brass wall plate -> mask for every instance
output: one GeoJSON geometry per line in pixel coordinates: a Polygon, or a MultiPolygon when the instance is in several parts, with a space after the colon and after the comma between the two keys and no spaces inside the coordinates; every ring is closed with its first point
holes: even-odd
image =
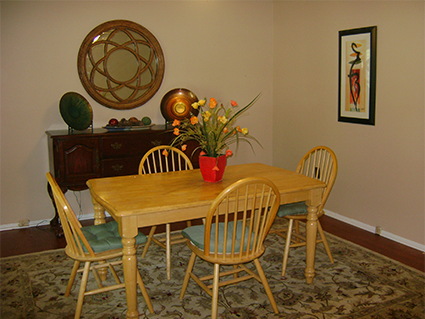
{"type": "Polygon", "coordinates": [[[180,120],[191,117],[191,114],[198,115],[199,111],[191,106],[193,103],[198,101],[197,97],[194,93],[187,89],[183,88],[177,88],[172,90],[165,94],[161,101],[161,112],[164,118],[168,121],[172,121],[175,119],[180,120]]]}

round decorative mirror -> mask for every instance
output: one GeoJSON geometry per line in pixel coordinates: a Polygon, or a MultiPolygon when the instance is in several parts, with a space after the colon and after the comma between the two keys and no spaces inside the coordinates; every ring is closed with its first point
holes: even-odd
{"type": "Polygon", "coordinates": [[[81,45],[78,56],[78,70],[80,79],[85,89],[92,98],[104,106],[114,109],[132,109],[144,104],[152,98],[158,90],[163,80],[165,65],[163,53],[160,44],[151,32],[137,23],[125,20],[112,20],[99,25],[88,34],[81,45]]]}

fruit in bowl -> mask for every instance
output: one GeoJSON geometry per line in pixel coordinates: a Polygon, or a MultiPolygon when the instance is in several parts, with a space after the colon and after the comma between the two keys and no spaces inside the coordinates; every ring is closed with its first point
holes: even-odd
{"type": "Polygon", "coordinates": [[[108,123],[109,126],[117,126],[119,123],[117,119],[113,118],[111,118],[108,123]]]}
{"type": "Polygon", "coordinates": [[[128,121],[129,125],[132,126],[138,126],[139,124],[139,120],[135,117],[130,117],[128,121]]]}
{"type": "Polygon", "coordinates": [[[146,116],[144,117],[143,117],[141,121],[143,125],[150,125],[152,122],[150,118],[146,116]]]}

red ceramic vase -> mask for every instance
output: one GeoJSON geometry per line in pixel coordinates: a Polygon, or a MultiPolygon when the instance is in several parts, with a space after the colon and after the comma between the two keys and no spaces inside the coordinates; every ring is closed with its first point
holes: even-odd
{"type": "Polygon", "coordinates": [[[216,183],[222,180],[226,165],[227,159],[225,155],[222,155],[218,157],[200,156],[199,159],[199,164],[201,173],[205,182],[216,183]]]}

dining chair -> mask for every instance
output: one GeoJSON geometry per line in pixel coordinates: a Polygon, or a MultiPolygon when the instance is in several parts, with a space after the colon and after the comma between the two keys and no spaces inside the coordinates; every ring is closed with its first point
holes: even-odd
{"type": "MultiPolygon", "coordinates": [[[[149,150],[142,158],[139,165],[139,174],[143,174],[162,173],[174,171],[191,170],[193,166],[188,156],[182,151],[176,148],[165,145],[157,146],[149,150]]],[[[168,222],[166,225],[166,237],[158,239],[154,237],[157,227],[153,225],[148,235],[147,243],[146,243],[142,254],[142,258],[144,258],[152,241],[166,250],[167,254],[166,258],[167,262],[167,278],[171,280],[171,257],[169,254],[171,246],[167,248],[167,244],[172,245],[185,242],[186,239],[182,237],[180,233],[176,233],[171,236],[171,226],[168,222]]],[[[187,220],[187,227],[191,226],[191,222],[187,220]]]]}
{"type": "Polygon", "coordinates": [[[264,241],[275,218],[280,201],[279,189],[270,181],[264,178],[249,177],[238,181],[229,186],[221,192],[211,205],[207,214],[205,225],[199,225],[186,228],[182,231],[183,236],[187,238],[187,245],[192,250],[179,299],[183,299],[190,277],[212,297],[212,319],[217,318],[218,306],[218,295],[219,287],[240,282],[253,278],[262,283],[275,313],[279,312],[271,290],[259,261],[265,250],[264,241]],[[199,278],[193,271],[196,256],[214,265],[214,271],[212,275],[199,278]],[[253,261],[258,273],[248,268],[245,264],[253,261]],[[220,266],[233,266],[233,268],[227,271],[220,272],[220,266]],[[220,281],[220,277],[234,275],[224,280],[220,281]],[[242,270],[246,273],[239,274],[242,270]]]}
{"type": "MultiPolygon", "coordinates": [[[[326,187],[323,192],[322,196],[322,200],[317,213],[319,219],[324,213],[324,207],[335,182],[338,169],[338,165],[336,156],[330,148],[323,146],[313,147],[308,153],[306,153],[300,161],[295,172],[322,181],[326,183],[326,187]]],[[[300,202],[282,205],[278,208],[277,216],[289,220],[288,228],[273,229],[270,233],[274,233],[286,239],[282,268],[282,276],[285,276],[289,255],[290,248],[294,248],[306,245],[306,235],[300,232],[299,221],[306,221],[307,215],[307,206],[305,202],[300,202]]],[[[322,227],[318,218],[317,222],[318,234],[316,245],[322,242],[324,246],[331,263],[335,263],[332,255],[322,227]]]]}
{"type": "MultiPolygon", "coordinates": [[[[47,179],[51,187],[66,241],[65,253],[75,261],[64,297],[68,297],[78,272],[82,272],[82,278],[80,287],[75,315],[75,319],[80,318],[83,304],[84,296],[107,292],[112,290],[125,288],[125,283],[122,283],[113,267],[122,264],[122,260],[119,258],[123,256],[123,247],[118,229],[118,224],[114,221],[103,224],[82,227],[65,196],[51,173],[46,173],[47,179]],[[110,270],[117,284],[107,286],[103,285],[99,273],[108,269],[110,270]],[[98,288],[91,290],[87,290],[87,284],[90,271],[92,271],[97,284],[98,288]],[[80,270],[80,263],[84,263],[84,267],[80,270]]],[[[137,271],[137,283],[141,291],[147,306],[150,312],[154,314],[154,311],[148,294],[138,270],[137,271]]],[[[136,245],[145,243],[147,239],[144,234],[140,233],[135,237],[136,245]]]]}

